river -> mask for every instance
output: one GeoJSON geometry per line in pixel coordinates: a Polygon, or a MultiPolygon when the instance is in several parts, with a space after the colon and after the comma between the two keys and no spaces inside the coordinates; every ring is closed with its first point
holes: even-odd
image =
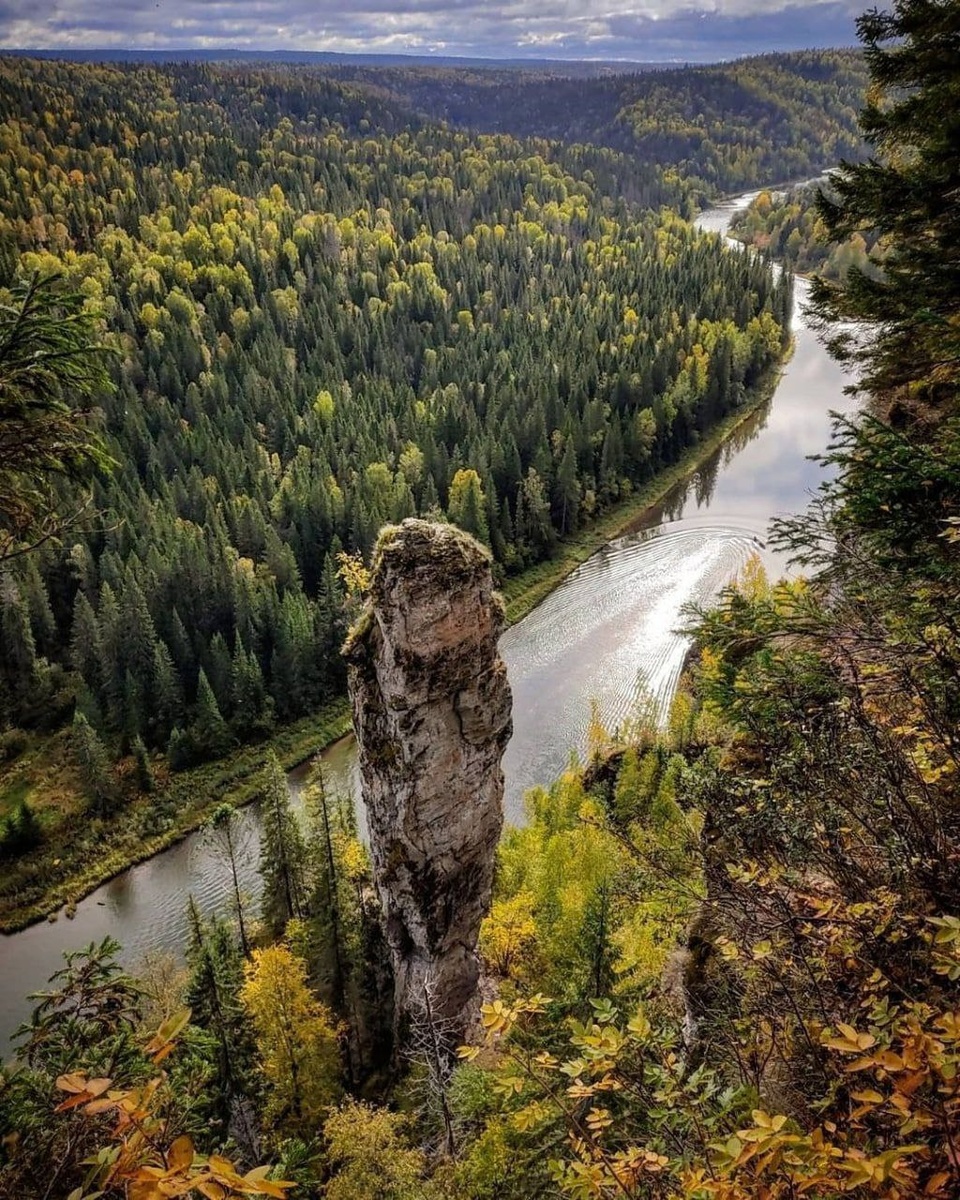
{"type": "MultiPolygon", "coordinates": [[[[592,701],[607,727],[613,728],[648,698],[663,711],[673,691],[690,642],[677,629],[684,604],[708,601],[757,552],[769,570],[782,571],[785,565],[764,545],[771,517],[801,510],[822,478],[822,470],[808,458],[823,451],[830,437],[830,410],[848,410],[847,378],[827,354],[802,314],[807,284],[797,280],[794,322],[795,349],[769,406],[746,421],[720,451],[633,531],[603,547],[521,622],[505,632],[500,642],[514,695],[514,734],[504,758],[507,821],[522,821],[524,790],[557,777],[573,751],[584,748],[592,701]]],[[[134,970],[147,959],[181,954],[187,937],[186,902],[191,894],[204,914],[224,907],[228,884],[227,868],[202,834],[196,834],[104,885],[78,905],[74,918],[40,923],[0,941],[0,1056],[7,1055],[11,1034],[30,1011],[26,995],[41,988],[62,962],[61,954],[112,934],[123,946],[123,961],[134,970]]],[[[327,788],[357,795],[359,782],[352,739],[343,739],[324,754],[327,788]]],[[[245,838],[240,885],[252,895],[257,891],[258,814],[253,806],[242,813],[245,838]]],[[[733,212],[748,203],[754,192],[700,215],[702,227],[722,234],[733,212]]],[[[291,772],[290,787],[295,796],[303,789],[304,768],[291,772]]]]}

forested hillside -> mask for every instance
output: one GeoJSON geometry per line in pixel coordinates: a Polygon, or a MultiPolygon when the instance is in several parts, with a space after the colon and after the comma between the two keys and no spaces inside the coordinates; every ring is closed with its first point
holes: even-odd
{"type": "Polygon", "coordinates": [[[863,56],[857,51],[808,51],[750,58],[713,66],[676,68],[589,80],[537,76],[522,72],[338,67],[334,76],[365,85],[375,95],[395,98],[416,112],[469,129],[589,143],[619,150],[640,162],[657,164],[707,197],[813,175],[845,158],[859,158],[863,149],[856,118],[864,98],[867,77],[863,56]]]}
{"type": "Polygon", "coordinates": [[[818,195],[824,190],[829,197],[829,185],[812,184],[780,193],[761,192],[746,209],[734,215],[730,225],[732,237],[768,253],[786,264],[791,271],[802,273],[815,272],[827,279],[840,280],[852,266],[878,277],[883,256],[874,230],[857,231],[841,242],[832,241],[817,204],[818,195]]]}
{"type": "Polygon", "coordinates": [[[5,572],[2,719],[15,725],[56,724],[77,704],[89,727],[114,748],[161,748],[177,768],[304,714],[341,691],[344,599],[338,554],[367,554],[382,523],[415,513],[445,514],[489,544],[503,573],[548,557],[558,538],[650,477],[745,397],[782,352],[789,291],[752,258],[730,255],[676,217],[650,210],[675,194],[657,170],[607,151],[461,134],[409,123],[385,103],[302,72],[98,67],[12,60],[3,64],[0,229],[6,272],[61,273],[103,323],[115,355],[116,391],[102,400],[108,450],[120,466],[95,482],[94,517],[61,548],[45,547],[5,572]]]}
{"type": "MultiPolygon", "coordinates": [[[[860,410],[837,421],[828,479],[806,513],[777,522],[772,537],[809,575],[774,583],[752,562],[711,608],[686,613],[696,649],[666,722],[640,712],[614,732],[591,720],[587,760],[527,796],[529,823],[500,842],[493,903],[480,931],[482,1028],[452,1057],[428,1001],[406,1030],[391,1029],[391,984],[378,903],[351,807],[326,794],[321,768],[311,774],[300,824],[276,759],[264,784],[263,907],[258,923],[235,880],[239,816],[225,805],[210,826],[234,879],[228,914],[206,923],[193,908],[186,969],[145,962],[138,980],[120,971],[113,941],[73,954],[36,1006],[11,1072],[0,1071],[0,1191],[17,1196],[337,1200],[955,1200],[960,1190],[960,212],[959,7],[951,0],[899,0],[860,19],[872,80],[863,126],[877,157],[839,171],[818,211],[831,241],[875,230],[883,269],[813,282],[813,301],[837,355],[856,364],[860,410]]],[[[151,669],[182,683],[177,645],[194,656],[198,716],[221,726],[214,665],[234,655],[269,688],[286,608],[310,614],[296,628],[324,629],[337,548],[364,549],[369,518],[428,504],[491,539],[501,571],[539,551],[530,531],[563,529],[563,459],[573,463],[579,515],[669,457],[709,409],[716,354],[743,385],[779,349],[784,298],[756,260],[720,251],[677,220],[630,209],[578,174],[561,149],[419,129],[388,136],[288,122],[229,163],[233,179],[204,177],[223,151],[163,71],[150,76],[151,137],[113,117],[112,71],[51,68],[52,78],[103,90],[102,120],[125,149],[77,151],[78,132],[22,115],[4,130],[26,195],[20,237],[64,226],[56,252],[107,317],[119,354],[116,397],[106,400],[108,446],[126,465],[99,483],[98,502],[118,504],[124,523],[77,534],[78,551],[38,550],[6,565],[4,685],[52,686],[56,652],[73,620],[72,656],[95,650],[97,681],[84,704],[116,741],[137,697],[130,625],[151,669]],[[103,202],[80,167],[71,208],[68,172],[89,152],[120,181],[103,202]],[[640,405],[622,361],[665,370],[662,386],[640,405]],[[515,209],[493,200],[502,161],[524,185],[515,209]],[[185,614],[181,642],[149,607],[154,590],[185,614]],[[494,454],[511,437],[520,465],[503,489],[494,454]],[[183,159],[176,176],[152,157],[163,138],[183,159]],[[103,252],[107,266],[82,272],[88,244],[103,252]],[[697,297],[697,314],[681,310],[681,275],[697,297]],[[166,346],[197,368],[162,370],[166,346]],[[374,343],[387,366],[381,381],[365,352],[374,343]],[[98,204],[132,209],[122,229],[98,204]],[[123,709],[109,707],[124,663],[123,709]],[[204,626],[201,586],[220,626],[204,626]],[[322,557],[310,550],[318,529],[330,537],[322,557]],[[310,354],[315,337],[340,373],[310,354]],[[643,307],[649,288],[668,312],[643,307]]],[[[416,878],[428,903],[448,898],[428,857],[416,878]]],[[[368,120],[334,89],[330,101],[368,120]]]]}

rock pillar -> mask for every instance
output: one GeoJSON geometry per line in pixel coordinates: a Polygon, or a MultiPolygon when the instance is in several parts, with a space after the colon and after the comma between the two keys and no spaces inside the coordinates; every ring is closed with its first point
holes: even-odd
{"type": "Polygon", "coordinates": [[[345,648],[374,871],[394,966],[397,1019],[422,1014],[425,987],[429,988],[433,1010],[454,1038],[463,1034],[475,1009],[478,977],[477,944],[480,925],[490,906],[495,853],[503,822],[501,758],[512,731],[510,689],[496,643],[503,625],[503,605],[494,590],[489,554],[478,542],[455,527],[411,519],[382,531],[375,554],[369,601],[345,648]]]}

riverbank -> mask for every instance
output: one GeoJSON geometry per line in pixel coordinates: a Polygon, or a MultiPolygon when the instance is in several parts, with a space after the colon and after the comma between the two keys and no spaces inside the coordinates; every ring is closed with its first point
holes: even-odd
{"type": "Polygon", "coordinates": [[[505,583],[502,590],[506,603],[507,624],[511,625],[521,620],[542,602],[561,582],[609,541],[633,531],[647,520],[669,497],[674,490],[684,484],[740,429],[769,403],[792,352],[792,343],[776,367],[771,370],[750,399],[712,429],[696,444],[688,448],[677,463],[657,475],[637,491],[561,542],[554,558],[533,567],[505,583]]]}
{"type": "MultiPolygon", "coordinates": [[[[257,798],[262,785],[262,772],[271,751],[286,769],[291,770],[343,737],[350,729],[349,707],[344,697],[317,714],[281,730],[266,741],[240,749],[229,757],[173,776],[153,795],[138,795],[124,806],[120,823],[91,821],[81,805],[61,819],[44,845],[42,854],[13,869],[0,890],[0,932],[10,934],[71,907],[104,883],[175,844],[204,824],[218,804],[244,805],[257,798]]],[[[503,588],[509,625],[522,620],[566,578],[602,546],[642,524],[745,424],[761,412],[772,396],[789,354],[770,372],[751,399],[717,425],[698,443],[688,449],[677,463],[560,543],[555,556],[506,581],[503,588]]],[[[49,765],[45,774],[57,777],[49,765]]]]}
{"type": "Polygon", "coordinates": [[[89,818],[82,809],[66,816],[39,856],[30,856],[27,872],[18,863],[5,870],[0,900],[0,933],[14,933],[66,907],[66,911],[104,883],[175,844],[204,824],[218,804],[244,805],[256,799],[262,787],[262,774],[271,751],[286,770],[293,769],[350,731],[349,707],[344,697],[314,715],[282,729],[266,741],[240,749],[224,759],[171,776],[168,783],[153,794],[141,794],[130,800],[109,825],[89,818]]]}

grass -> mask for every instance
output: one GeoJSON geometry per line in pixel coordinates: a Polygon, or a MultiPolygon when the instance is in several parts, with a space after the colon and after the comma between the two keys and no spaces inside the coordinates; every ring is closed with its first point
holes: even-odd
{"type": "MultiPolygon", "coordinates": [[[[157,791],[152,795],[135,794],[122,806],[119,819],[99,820],[85,811],[85,800],[79,788],[44,796],[37,808],[47,833],[40,850],[5,868],[0,883],[0,932],[12,933],[79,900],[128,867],[148,859],[202,825],[218,803],[241,805],[256,799],[261,790],[263,770],[271,750],[285,769],[292,769],[350,731],[348,704],[343,698],[313,716],[283,728],[267,741],[244,747],[228,757],[161,780],[157,791]]],[[[30,784],[31,773],[44,780],[58,769],[71,773],[70,753],[56,736],[36,748],[14,779],[0,778],[0,802],[5,808],[17,802],[11,798],[24,788],[32,795],[42,795],[40,784],[30,784]]]]}
{"type": "MultiPolygon", "coordinates": [[[[26,749],[11,763],[0,765],[0,817],[28,796],[45,830],[44,842],[38,850],[6,868],[0,880],[0,932],[11,933],[52,914],[65,905],[73,904],[122,871],[159,853],[201,826],[218,804],[244,805],[257,798],[262,786],[262,774],[269,752],[275,753],[285,769],[292,769],[343,736],[350,730],[349,708],[345,697],[317,714],[283,728],[266,741],[241,748],[226,758],[171,776],[158,764],[158,790],[150,796],[132,792],[117,818],[97,819],[88,814],[81,781],[72,757],[68,731],[29,737],[26,749]]],[[[716,426],[672,467],[560,543],[555,557],[507,580],[503,588],[508,624],[519,622],[602,545],[642,523],[770,400],[779,378],[778,368],[759,386],[752,399],[716,426]]]]}

